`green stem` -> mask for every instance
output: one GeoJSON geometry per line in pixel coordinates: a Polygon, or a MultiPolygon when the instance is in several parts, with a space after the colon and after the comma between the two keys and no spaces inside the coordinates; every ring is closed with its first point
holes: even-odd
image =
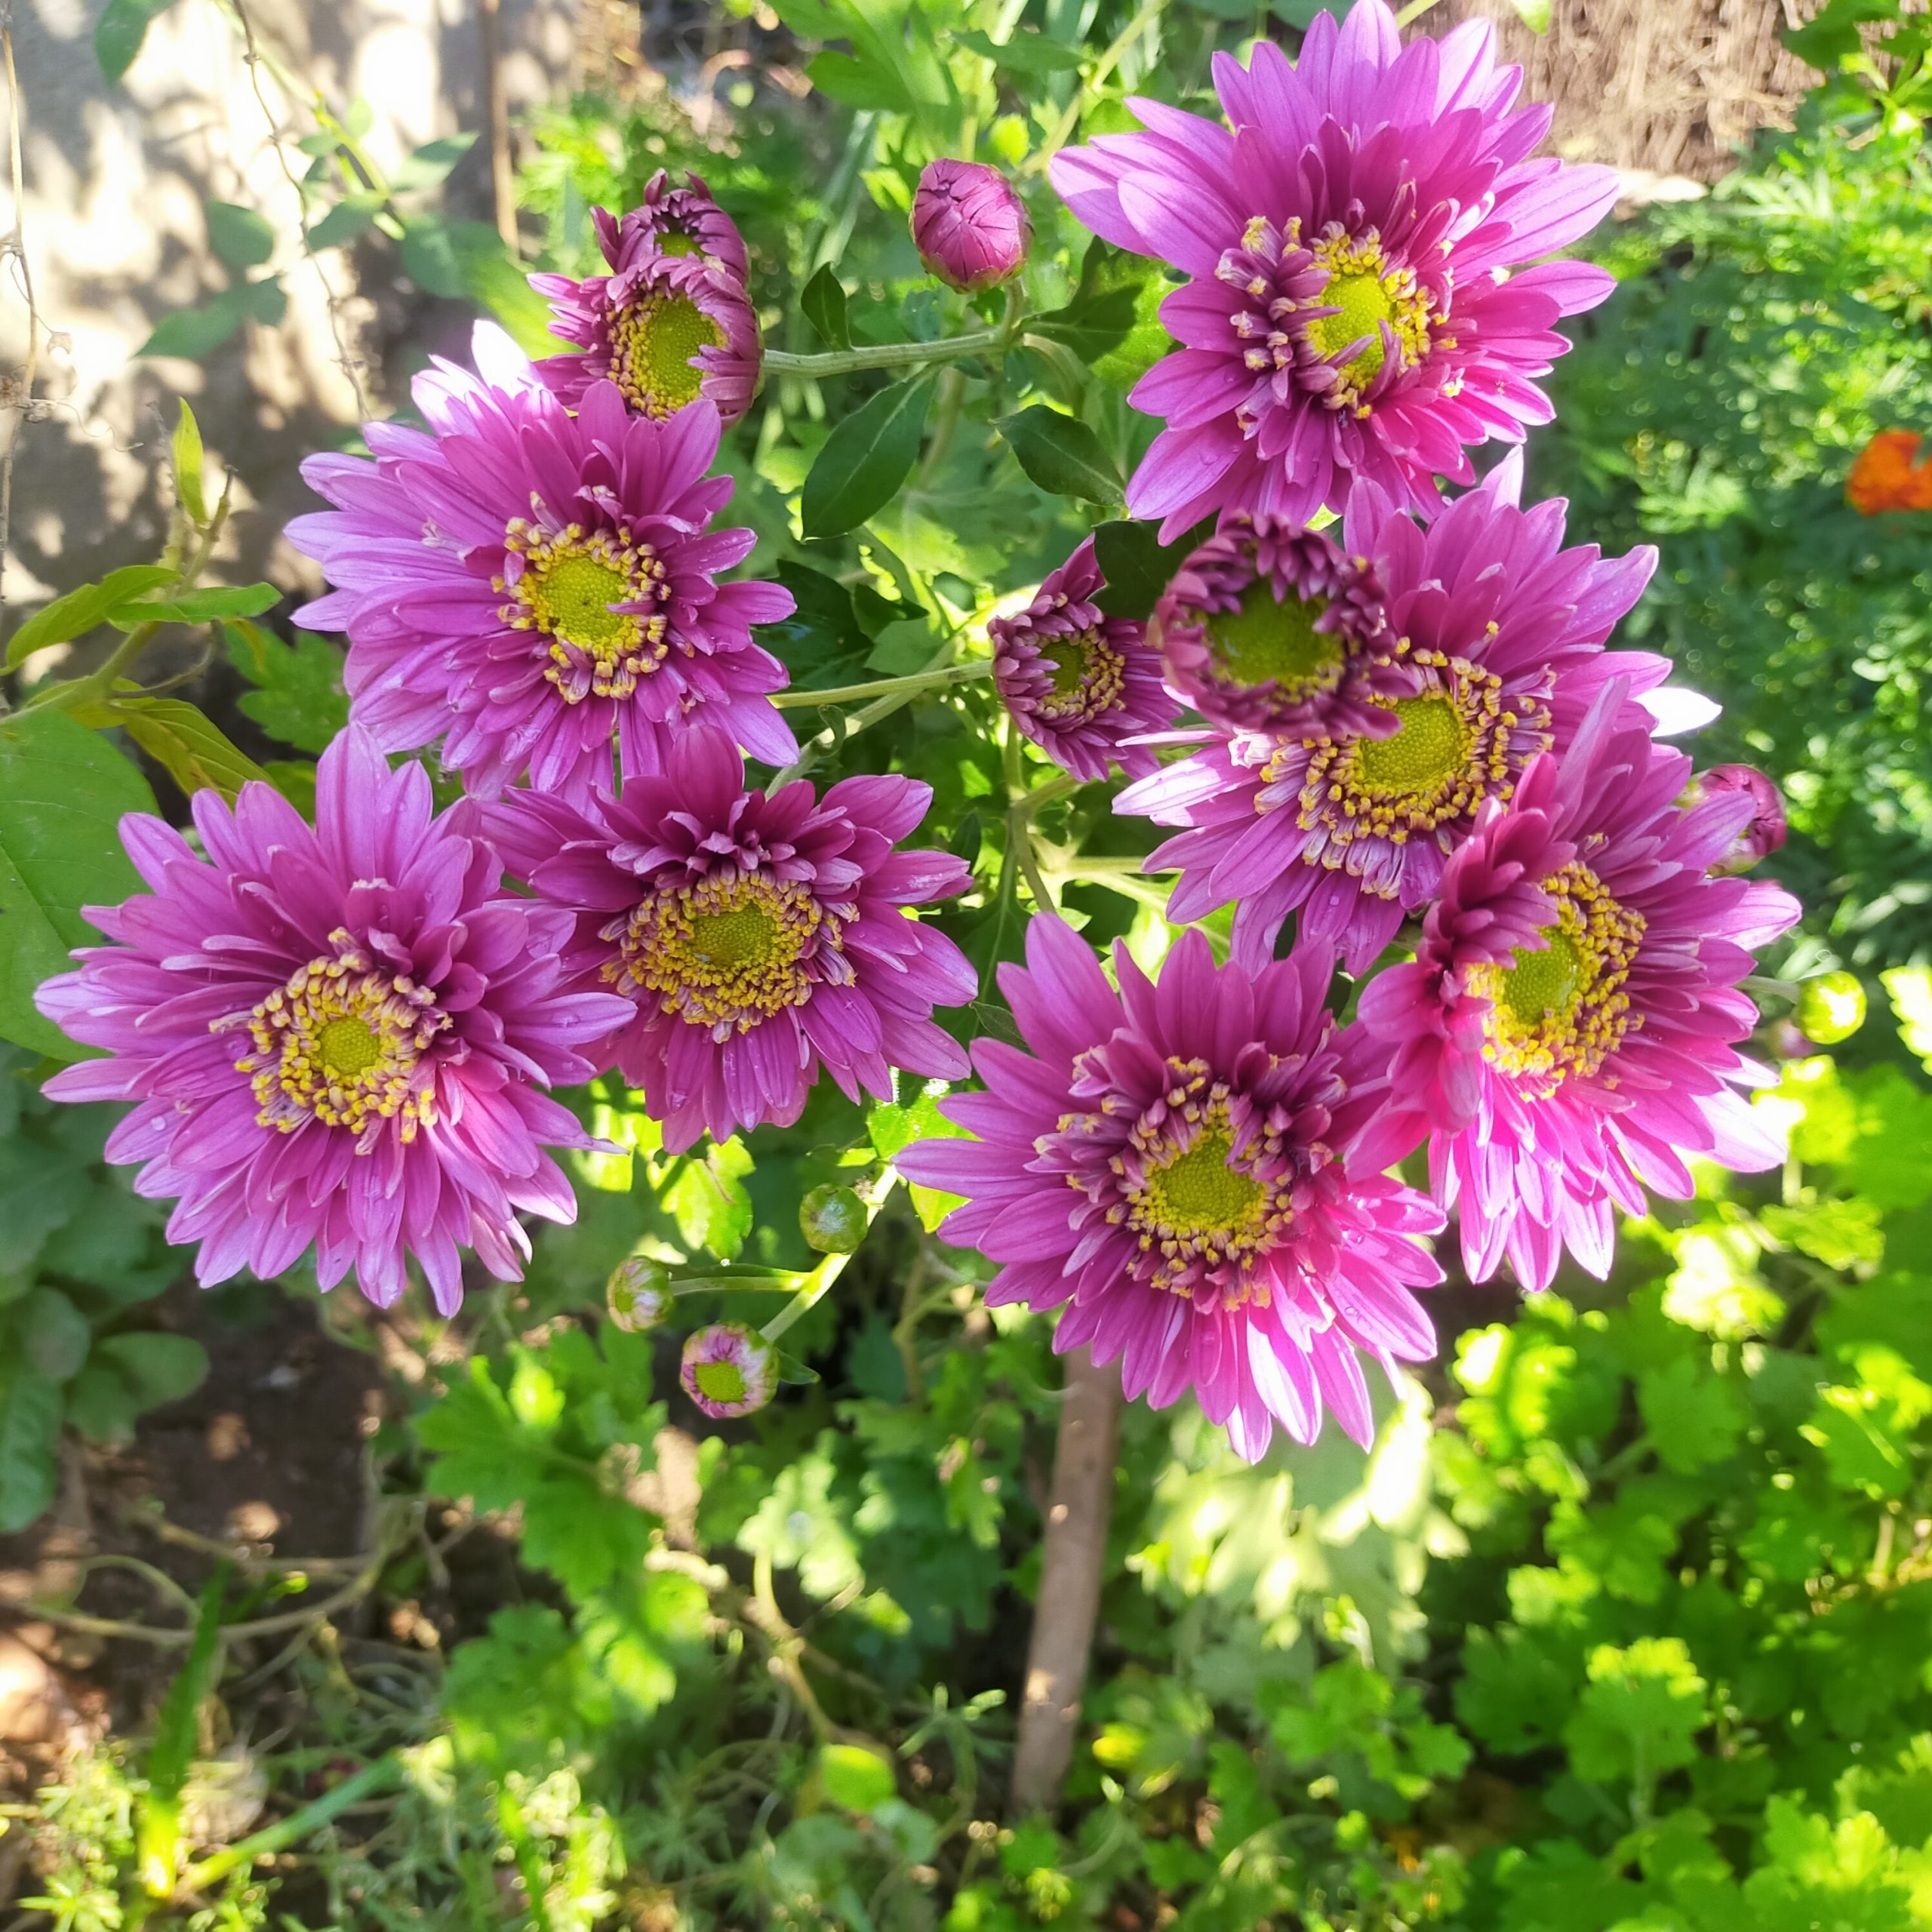
{"type": "Polygon", "coordinates": [[[937,688],[991,675],[995,668],[991,660],[981,660],[846,686],[820,690],[789,690],[775,694],[770,701],[777,709],[801,709],[848,703],[902,694],[909,696],[921,690],[937,688]]]}
{"type": "MultiPolygon", "coordinates": [[[[847,1253],[827,1254],[802,1281],[792,1300],[759,1331],[765,1341],[775,1342],[819,1303],[835,1282],[858,1250],[847,1253]]],[[[889,1164],[870,1181],[857,1190],[867,1209],[869,1226],[898,1178],[889,1164]]]]}
{"type": "Polygon", "coordinates": [[[1004,351],[1019,334],[1019,329],[1004,326],[934,341],[867,345],[849,349],[799,354],[767,349],[762,360],[767,374],[820,378],[872,369],[895,368],[949,361],[990,350],[1004,351]]]}
{"type": "Polygon", "coordinates": [[[1798,983],[1764,976],[1751,975],[1745,977],[1738,983],[1741,989],[1755,998],[1775,998],[1795,1003],[1800,989],[1798,983]]]}
{"type": "Polygon", "coordinates": [[[795,1291],[799,1278],[796,1275],[773,1275],[761,1278],[754,1276],[712,1275],[675,1280],[670,1291],[674,1297],[699,1294],[747,1290],[790,1292],[795,1291]]]}
{"type": "Polygon", "coordinates": [[[189,1867],[179,1890],[189,1893],[201,1892],[234,1870],[251,1865],[255,1860],[279,1852],[327,1824],[354,1804],[399,1781],[404,1767],[392,1753],[375,1761],[326,1794],[273,1825],[189,1867]]]}

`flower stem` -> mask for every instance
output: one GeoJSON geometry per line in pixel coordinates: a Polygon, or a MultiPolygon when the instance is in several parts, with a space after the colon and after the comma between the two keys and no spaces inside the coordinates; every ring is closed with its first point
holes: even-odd
{"type": "MultiPolygon", "coordinates": [[[[815,1269],[801,1278],[793,1300],[758,1331],[764,1340],[774,1343],[816,1306],[838,1279],[859,1249],[825,1255],[815,1269]]],[[[854,1189],[867,1210],[868,1228],[898,1179],[890,1164],[884,1165],[872,1179],[854,1189]]]]}
{"type": "Polygon", "coordinates": [[[920,691],[961,683],[992,675],[994,667],[991,660],[978,660],[964,663],[948,665],[903,675],[823,690],[789,690],[774,694],[770,701],[777,709],[800,709],[854,702],[903,694],[909,696],[920,691]]]}
{"type": "Polygon", "coordinates": [[[768,374],[820,378],[873,369],[915,366],[949,361],[989,351],[1004,352],[1017,337],[1023,325],[1017,324],[932,341],[865,345],[849,349],[802,353],[767,349],[763,355],[764,368],[768,374]]]}
{"type": "Polygon", "coordinates": [[[392,1753],[377,1759],[315,1801],[265,1829],[228,1847],[189,1868],[177,1889],[178,1894],[198,1894],[229,1873],[297,1843],[358,1802],[400,1781],[404,1766],[392,1753]]]}

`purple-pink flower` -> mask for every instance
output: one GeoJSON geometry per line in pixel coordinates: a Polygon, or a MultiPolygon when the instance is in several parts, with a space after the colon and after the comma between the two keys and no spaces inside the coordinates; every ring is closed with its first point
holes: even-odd
{"type": "Polygon", "coordinates": [[[745,243],[736,225],[714,200],[703,179],[694,171],[686,174],[685,187],[672,186],[667,171],[660,168],[647,184],[638,205],[617,217],[601,207],[592,209],[592,220],[606,262],[614,271],[623,272],[644,254],[701,257],[742,283],[748,278],[749,266],[745,243]]]}
{"type": "Polygon", "coordinates": [[[1378,690],[1368,700],[1394,715],[1392,735],[1246,734],[1221,739],[1122,792],[1115,808],[1189,828],[1151,855],[1148,869],[1180,868],[1168,916],[1185,924],[1233,901],[1235,955],[1254,971],[1270,957],[1282,923],[1296,912],[1298,937],[1340,949],[1349,971],[1359,973],[1394,939],[1404,916],[1435,897],[1447,861],[1487,799],[1507,799],[1531,758],[1573,736],[1598,691],[1618,676],[1641,692],[1668,675],[1667,660],[1601,648],[1617,621],[1635,601],[1656,561],[1648,546],[1607,560],[1592,546],[1564,548],[1565,505],[1560,499],[1519,509],[1520,460],[1514,454],[1425,528],[1371,485],[1356,491],[1345,524],[1345,551],[1372,567],[1386,598],[1388,668],[1410,680],[1407,696],[1378,690]]]}
{"type": "Polygon", "coordinates": [[[1318,13],[1294,66],[1275,45],[1257,43],[1246,70],[1226,54],[1214,60],[1225,128],[1154,100],[1130,101],[1146,131],[1103,137],[1054,156],[1051,178],[1076,217],[1109,242],[1174,264],[1192,278],[1162,303],[1162,321],[1183,346],[1143,377],[1131,400],[1168,423],[1132,480],[1128,502],[1135,516],[1163,518],[1169,539],[1210,512],[1235,506],[1306,523],[1323,504],[1340,509],[1359,478],[1429,514],[1437,503],[1437,478],[1472,479],[1466,448],[1496,437],[1515,441],[1553,413],[1537,381],[1567,346],[1552,325],[1602,300],[1614,284],[1604,270],[1569,261],[1527,265],[1578,239],[1611,211],[1617,189],[1613,171],[1529,158],[1551,124],[1546,106],[1512,111],[1521,70],[1494,65],[1491,24],[1475,20],[1403,48],[1383,0],[1358,0],[1343,26],[1318,13]]]}
{"type": "Polygon", "coordinates": [[[687,1338],[681,1354],[679,1380],[687,1395],[705,1415],[715,1420],[734,1419],[753,1412],[768,1404],[777,1384],[777,1352],[771,1343],[743,1324],[721,1323],[704,1327],[687,1338]]]}
{"type": "Polygon", "coordinates": [[[822,1068],[853,1100],[863,1091],[889,1100],[892,1067],[950,1078],[967,1071],[964,1054],[931,1020],[934,1006],[963,1004],[977,992],[974,971],[953,943],[908,911],[968,890],[971,874],[947,854],[894,849],[918,826],[932,795],[926,784],[895,775],[852,777],[819,798],[810,783],[797,780],[771,794],[745,791],[740,761],[716,737],[692,734],[675,746],[666,773],[575,809],[558,799],[521,790],[488,811],[487,821],[511,872],[577,920],[568,963],[584,980],[627,996],[623,1017],[592,1053],[642,1091],[670,1152],[766,1122],[793,1123],[822,1068]]]}
{"type": "Polygon", "coordinates": [[[1020,730],[1066,771],[1087,781],[1104,780],[1112,763],[1133,777],[1151,773],[1156,762],[1152,749],[1131,740],[1172,724],[1176,708],[1163,683],[1160,658],[1146,641],[1146,626],[1136,620],[1108,616],[1094,601],[1106,583],[1090,537],[1046,579],[1024,611],[989,621],[996,688],[1020,730]]]}
{"type": "Polygon", "coordinates": [[[1349,557],[1327,535],[1270,517],[1235,514],[1186,559],[1156,607],[1153,627],[1174,689],[1222,732],[1389,737],[1398,728],[1394,712],[1374,700],[1408,695],[1414,680],[1391,654],[1384,595],[1367,560],[1349,557]]]}
{"type": "Polygon", "coordinates": [[[1642,1215],[1648,1191],[1681,1200],[1694,1191],[1687,1154],[1749,1172],[1781,1160],[1780,1137],[1739,1091],[1771,1078],[1736,1051],[1758,1018],[1738,983],[1754,969],[1752,952],[1795,922],[1797,903],[1774,884],[1709,875],[1750,817],[1751,800],[1741,792],[1681,808],[1689,760],[1655,742],[1612,687],[1565,753],[1537,759],[1508,805],[1491,804],[1447,868],[1415,961],[1382,973],[1363,990],[1360,1020],[1390,1052],[1391,1103],[1355,1152],[1363,1166],[1378,1168],[1426,1138],[1437,1199],[1460,1210],[1461,1247],[1471,1279],[1486,1280],[1506,1256],[1525,1288],[1546,1287],[1564,1247],[1592,1273],[1607,1274],[1614,1248],[1613,1204],[1642,1215]]]}
{"type": "Polygon", "coordinates": [[[551,272],[531,276],[531,286],[552,300],[551,332],[561,340],[580,344],[583,352],[547,358],[534,365],[538,375],[570,408],[578,408],[592,386],[608,381],[632,412],[660,421],[706,402],[728,425],[746,413],[758,385],[762,343],[757,317],[740,275],[703,256],[633,248],[624,266],[609,275],[578,279],[551,272]]]}
{"type": "Polygon", "coordinates": [[[1442,1221],[1426,1197],[1379,1174],[1349,1179],[1345,1157],[1383,1105],[1386,1051],[1326,1011],[1333,961],[1311,946],[1252,976],[1233,964],[1217,969],[1201,933],[1182,935],[1154,983],[1116,946],[1117,992],[1088,946],[1058,920],[1038,917],[1029,927],[1026,967],[1002,966],[998,977],[1028,1050],[983,1038],[973,1057],[987,1091],[946,1098],[940,1109],[977,1139],[926,1140],[901,1152],[899,1170],[916,1183],[968,1196],[942,1231],[1000,1264],[986,1301],[1061,1309],[1054,1344],[1061,1352],[1089,1344],[1097,1362],[1121,1359],[1125,1392],[1163,1407],[1189,1388],[1243,1457],[1259,1457],[1278,1423],[1298,1441],[1312,1441],[1327,1407],[1356,1441],[1367,1443],[1374,1424],[1358,1349],[1388,1366],[1431,1355],[1433,1332],[1411,1290],[1441,1279],[1424,1240],[1442,1221]]]}
{"type": "Polygon", "coordinates": [[[1726,763],[1694,775],[1687,796],[1691,803],[1737,793],[1749,798],[1752,814],[1738,832],[1730,848],[1715,863],[1712,869],[1723,875],[1746,872],[1785,844],[1788,832],[1783,801],[1775,783],[1760,770],[1746,764],[1726,763]]]}
{"type": "Polygon", "coordinates": [[[983,164],[943,158],[929,163],[921,172],[913,198],[910,221],[912,236],[921,261],[930,272],[956,290],[972,294],[1007,281],[1023,266],[1032,238],[1031,219],[1012,184],[998,170],[983,164]]]}
{"type": "Polygon", "coordinates": [[[662,423],[629,414],[610,383],[589,386],[574,416],[534,378],[528,361],[500,331],[482,324],[475,334],[478,376],[440,362],[413,386],[427,431],[389,423],[366,427],[374,460],[322,454],[303,463],[305,479],[337,508],[294,519],[289,539],[321,564],[336,589],[300,614],[315,629],[346,631],[351,715],[390,752],[443,742],[442,759],[474,792],[490,796],[526,772],[533,786],[581,800],[613,783],[613,751],[624,777],[661,769],[666,743],[694,732],[713,732],[774,764],[796,756],[796,740],[768,698],[788,681],[783,665],[752,641],[750,627],[789,615],[793,598],[776,584],[718,581],[754,547],[752,531],[708,528],[733,494],[731,478],[706,476],[720,442],[717,412],[702,402],[662,423]]]}
{"type": "Polygon", "coordinates": [[[546,1147],[590,1145],[573,1115],[538,1088],[586,1080],[594,1070],[581,1050],[624,1017],[625,1003],[608,993],[567,988],[558,955],[571,931],[563,915],[500,891],[500,863],[466,802],[438,820],[420,766],[392,773],[368,736],[351,728],[321,758],[314,829],[266,784],[247,784],[232,811],[205,789],[192,802],[205,858],[158,818],[130,814],[121,828],[128,854],[150,891],[86,915],[115,943],[80,952],[81,970],[43,983],[35,1003],[72,1037],[108,1052],[55,1075],[45,1091],[61,1100],[135,1102],[106,1143],[109,1161],[140,1166],[139,1194],[178,1201],[167,1229],[171,1242],[199,1244],[196,1277],[211,1285],[248,1268],[263,1279],[281,1274],[312,1246],[325,1289],[353,1269],[365,1294],[385,1306],[401,1295],[413,1255],[445,1315],[461,1303],[460,1247],[469,1247],[498,1279],[518,1279],[531,1248],[518,1212],[572,1221],[575,1198],[546,1147]]]}

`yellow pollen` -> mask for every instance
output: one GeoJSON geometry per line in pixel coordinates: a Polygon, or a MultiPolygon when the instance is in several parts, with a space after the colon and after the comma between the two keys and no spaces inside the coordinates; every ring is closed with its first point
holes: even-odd
{"type": "Polygon", "coordinates": [[[1146,1178],[1147,1204],[1173,1233],[1184,1236],[1230,1234],[1251,1223],[1264,1203],[1265,1192],[1258,1183],[1228,1165],[1232,1146],[1226,1134],[1215,1134],[1202,1136],[1192,1146],[1146,1178]]]}
{"type": "Polygon", "coordinates": [[[1250,687],[1272,683],[1289,693],[1301,693],[1331,688],[1339,681],[1346,651],[1340,635],[1315,629],[1328,606],[1327,598],[1276,600],[1271,583],[1260,578],[1242,592],[1237,610],[1212,614],[1205,622],[1206,639],[1211,660],[1221,676],[1250,687]]]}
{"type": "Polygon", "coordinates": [[[506,529],[505,549],[523,559],[523,568],[498,616],[512,629],[534,631],[549,640],[544,675],[568,703],[578,703],[592,696],[621,700],[632,694],[640,678],[654,672],[669,651],[669,621],[661,608],[620,611],[616,604],[661,606],[669,595],[664,568],[651,548],[621,531],[589,531],[575,522],[558,531],[543,531],[518,517],[506,529]]]}
{"type": "Polygon", "coordinates": [[[1628,1033],[1641,1026],[1643,1017],[1631,1014],[1626,985],[1646,929],[1643,916],[1614,899],[1587,866],[1574,863],[1540,882],[1556,905],[1556,918],[1540,934],[1546,946],[1514,949],[1510,964],[1478,964],[1466,974],[1466,989],[1491,1001],[1485,1020],[1484,1056],[1529,1097],[1546,1099],[1571,1078],[1595,1077],[1628,1033]]]}
{"type": "Polygon", "coordinates": [[[1312,316],[1303,325],[1309,343],[1323,358],[1333,359],[1358,341],[1363,345],[1338,370],[1339,381],[1327,398],[1333,405],[1366,413],[1361,396],[1383,371],[1392,337],[1399,370],[1420,363],[1431,346],[1432,303],[1411,271],[1391,265],[1374,229],[1354,238],[1333,223],[1310,250],[1330,278],[1311,306],[1336,309],[1334,314],[1312,316]]]}
{"type": "Polygon", "coordinates": [[[624,990],[657,994],[661,1012],[707,1028],[719,1041],[808,1001],[814,980],[807,962],[817,965],[818,977],[843,981],[851,976],[842,959],[839,923],[801,883],[734,873],[715,875],[652,897],[602,930],[602,937],[617,942],[617,953],[602,969],[605,980],[624,990]]]}
{"type": "Polygon", "coordinates": [[[693,1368],[693,1377],[700,1393],[711,1401],[724,1404],[735,1404],[745,1399],[746,1386],[742,1371],[736,1363],[721,1360],[698,1362],[693,1368]]]}
{"type": "Polygon", "coordinates": [[[1385,740],[1363,739],[1358,749],[1357,768],[1364,788],[1374,793],[1415,798],[1433,795],[1466,767],[1472,747],[1472,732],[1450,697],[1438,692],[1393,701],[1392,707],[1400,721],[1396,732],[1385,740]]]}
{"type": "Polygon", "coordinates": [[[1082,721],[1099,717],[1119,705],[1125,688],[1125,660],[1095,625],[1081,632],[1041,639],[1040,664],[1050,675],[1050,691],[1038,701],[1038,715],[1050,722],[1082,721]]]}
{"type": "Polygon", "coordinates": [[[214,1032],[246,1029],[252,1047],[233,1063],[249,1080],[258,1104],[257,1123],[280,1132],[293,1133],[312,1120],[355,1134],[358,1154],[376,1146],[384,1121],[395,1118],[405,1143],[434,1118],[433,1068],[423,1062],[430,1044],[450,1024],[429,992],[406,977],[380,970],[344,930],[330,935],[337,952],[303,965],[246,1016],[214,1023],[214,1032]]]}
{"type": "Polygon", "coordinates": [[[700,394],[703,375],[694,359],[703,348],[724,346],[724,334],[719,325],[685,294],[660,290],[647,293],[614,316],[611,328],[611,376],[631,406],[645,415],[662,420],[694,402],[700,394]]]}

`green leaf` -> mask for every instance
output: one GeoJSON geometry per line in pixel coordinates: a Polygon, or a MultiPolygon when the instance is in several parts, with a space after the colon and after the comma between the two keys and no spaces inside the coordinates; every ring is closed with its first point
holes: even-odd
{"type": "Polygon", "coordinates": [[[1118,502],[1124,487],[1119,471],[1088,425],[1045,405],[1037,405],[996,420],[995,426],[1011,448],[1023,470],[1037,486],[1051,493],[1108,504],[1118,502]]]}
{"type": "Polygon", "coordinates": [[[291,648],[251,625],[226,625],[231,663],[260,688],[245,694],[237,700],[242,712],[279,742],[318,755],[346,725],[349,706],[343,682],[344,657],[339,649],[318,634],[297,631],[291,648]]]}
{"type": "Polygon", "coordinates": [[[1079,69],[1085,57],[1082,50],[1030,29],[1020,29],[1004,43],[995,43],[984,32],[971,30],[956,33],[952,37],[960,45],[1010,72],[1041,78],[1079,69]]]}
{"type": "Polygon", "coordinates": [[[822,265],[807,283],[799,298],[801,312],[827,346],[835,351],[851,349],[847,292],[830,264],[822,265]]]}
{"type": "Polygon", "coordinates": [[[96,1355],[118,1370],[127,1382],[140,1411],[184,1398],[198,1387],[208,1374],[209,1360],[205,1347],[192,1338],[160,1331],[146,1331],[112,1336],[97,1344],[96,1355]]]}
{"type": "Polygon", "coordinates": [[[363,191],[345,195],[309,227],[307,241],[310,254],[353,243],[370,229],[386,198],[376,191],[363,191]]]}
{"type": "Polygon", "coordinates": [[[393,193],[404,195],[423,192],[440,185],[478,139],[478,132],[473,130],[437,138],[414,149],[396,169],[390,183],[393,193]]]}
{"type": "Polygon", "coordinates": [[[752,1224],[752,1205],[741,1177],[752,1171],[753,1161],[740,1142],[736,1137],[711,1146],[703,1158],[692,1158],[663,1197],[663,1205],[676,1221],[682,1238],[690,1247],[704,1249],[720,1260],[731,1260],[741,1251],[752,1224]]]}
{"type": "Polygon", "coordinates": [[[91,1441],[119,1444],[131,1439],[140,1411],[139,1402],[125,1377],[115,1368],[96,1361],[85,1367],[64,1391],[68,1421],[91,1441]]]}
{"type": "Polygon", "coordinates": [[[1518,15],[1532,31],[1540,35],[1548,34],[1550,29],[1552,16],[1552,0],[1512,0],[1512,4],[1518,15]]]}
{"type": "Polygon", "coordinates": [[[200,1741],[200,1709],[218,1679],[223,1612],[232,1567],[225,1558],[217,1562],[201,1595],[194,1632],[186,1660],[162,1700],[149,1755],[137,1831],[137,1863],[140,1881],[150,1897],[165,1898],[172,1893],[179,1877],[182,1851],[183,1792],[200,1741]]]}
{"type": "Polygon", "coordinates": [[[85,635],[121,608],[176,578],[178,574],[165,565],[129,565],[109,573],[99,583],[85,585],[59,598],[22,623],[9,643],[5,662],[8,670],[16,669],[34,651],[85,635]]]}
{"type": "Polygon", "coordinates": [[[69,968],[69,949],[98,940],[78,909],[85,904],[117,904],[140,888],[139,879],[122,848],[117,828],[124,813],[155,811],[153,797],[137,768],[106,741],[57,712],[42,710],[0,720],[0,1036],[66,1060],[84,1053],[32,1007],[32,990],[43,980],[69,968]]]}
{"type": "Polygon", "coordinates": [[[177,500],[191,521],[198,526],[205,525],[208,517],[204,488],[204,447],[196,420],[184,398],[179,401],[177,424],[173,436],[172,454],[177,500]]]}
{"type": "Polygon", "coordinates": [[[242,317],[272,328],[278,325],[286,315],[287,296],[278,278],[272,276],[235,285],[230,291],[242,317]]]}
{"type": "Polygon", "coordinates": [[[424,214],[412,217],[406,224],[399,251],[402,272],[425,294],[447,299],[460,299],[467,293],[467,278],[451,224],[437,216],[424,214]]]}
{"type": "Polygon", "coordinates": [[[788,558],[776,566],[778,580],[795,598],[795,611],[787,619],[759,628],[759,642],[780,657],[790,673],[792,689],[834,687],[863,678],[874,638],[860,620],[851,589],[835,579],[788,558]]]}
{"type": "Polygon", "coordinates": [[[117,628],[128,632],[148,621],[193,624],[260,615],[279,601],[282,594],[277,586],[265,582],[245,586],[216,586],[187,590],[175,596],[159,599],[146,599],[122,607],[110,619],[117,628]]]}
{"type": "Polygon", "coordinates": [[[1136,325],[1139,283],[1130,285],[1100,288],[1077,296],[1066,306],[1039,316],[1030,325],[1029,332],[1063,345],[1084,363],[1093,364],[1122,344],[1136,325]]]}
{"type": "Polygon", "coordinates": [[[18,1317],[20,1336],[28,1361],[38,1374],[56,1383],[64,1383],[75,1376],[86,1361],[93,1334],[87,1318],[66,1296],[51,1287],[35,1288],[23,1305],[18,1317]]]}
{"type": "Polygon", "coordinates": [[[856,1745],[830,1744],[820,1746],[817,1767],[827,1795],[833,1803],[848,1810],[869,1814],[897,1795],[897,1776],[892,1762],[875,1751],[856,1745]]]}
{"type": "Polygon", "coordinates": [[[173,4],[174,0],[109,0],[96,24],[94,42],[97,63],[104,77],[110,84],[120,81],[138,56],[149,24],[173,4]]]}
{"type": "Polygon", "coordinates": [[[1185,558],[1213,529],[1211,518],[1195,526],[1171,545],[1160,543],[1158,522],[1118,521],[1101,524],[1094,532],[1096,559],[1107,581],[1095,601],[1109,615],[1145,622],[1185,558]]]}
{"type": "Polygon", "coordinates": [[[827,438],[805,480],[801,503],[801,528],[808,539],[836,537],[857,528],[887,503],[904,481],[919,453],[934,380],[928,375],[894,386],[873,396],[855,413],[841,421],[827,438]]]}
{"type": "Polygon", "coordinates": [[[211,245],[217,260],[238,272],[264,265],[273,254],[275,238],[272,226],[261,214],[246,207],[221,201],[211,201],[208,204],[207,215],[211,245]]]}
{"type": "Polygon", "coordinates": [[[1863,48],[1862,25],[1898,20],[1901,14],[1900,0],[1829,0],[1829,3],[1801,26],[1786,29],[1781,36],[1786,48],[1804,63],[1828,73],[1837,70],[1844,62],[1858,55],[1863,48]]]}
{"type": "Polygon", "coordinates": [[[1731,1385],[1688,1357],[1681,1357],[1662,1367],[1647,1371],[1638,1380],[1638,1407],[1659,1457],[1668,1469],[1689,1475],[1731,1455],[1744,1431],[1746,1419],[1743,1402],[1731,1385]]]}
{"type": "Polygon", "coordinates": [[[186,795],[210,788],[232,804],[245,783],[268,781],[265,772],[235,746],[197,707],[183,700],[141,696],[118,696],[88,710],[106,713],[106,721],[119,727],[169,773],[186,795]]]}
{"type": "Polygon", "coordinates": [[[141,356],[177,356],[198,361],[229,340],[241,326],[245,315],[239,289],[230,288],[202,307],[178,310],[163,315],[136,354],[141,356]]]}
{"type": "Polygon", "coordinates": [[[55,1493],[63,1401],[59,1386],[30,1369],[22,1367],[14,1375],[0,1397],[0,1534],[12,1534],[27,1527],[50,1506],[55,1493]]]}
{"type": "Polygon", "coordinates": [[[817,90],[831,98],[859,109],[900,113],[910,112],[915,104],[901,79],[889,70],[848,54],[829,50],[816,54],[806,65],[806,77],[817,90]]]}
{"type": "Polygon", "coordinates": [[[1592,1783],[1631,1782],[1647,1790],[1663,1774],[1690,1763],[1697,1755],[1694,1738],[1706,1722],[1706,1684],[1682,1640],[1675,1638],[1642,1638],[1625,1649],[1602,1645],[1592,1654],[1588,1666],[1589,1680],[1563,1734],[1577,1777],[1592,1783]]]}

